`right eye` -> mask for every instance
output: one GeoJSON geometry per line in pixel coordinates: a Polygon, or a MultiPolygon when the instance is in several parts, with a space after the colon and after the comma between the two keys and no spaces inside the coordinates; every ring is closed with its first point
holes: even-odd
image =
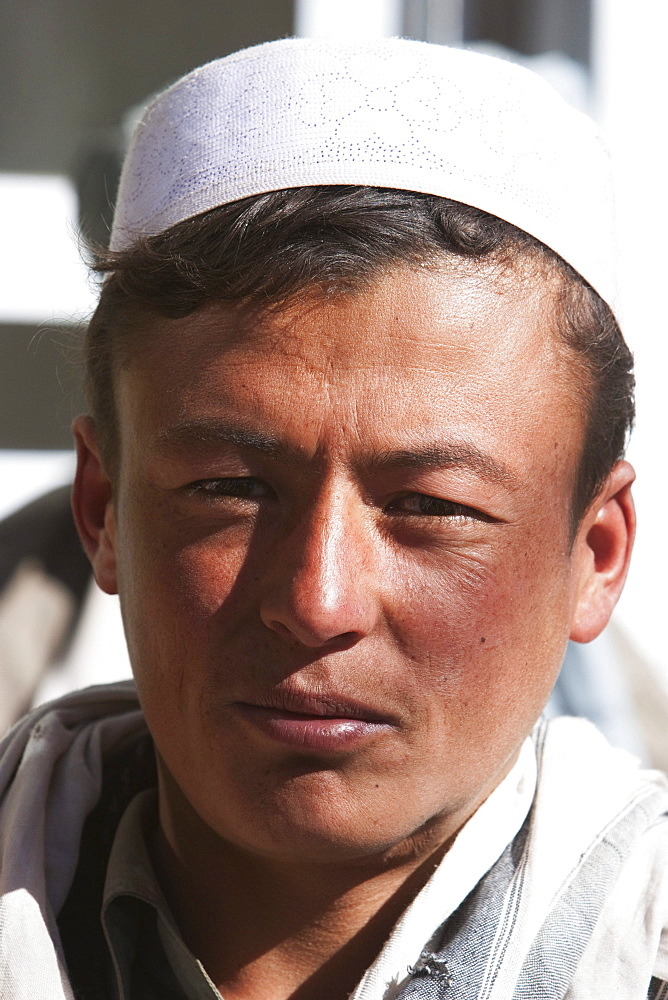
{"type": "Polygon", "coordinates": [[[216,478],[200,480],[190,484],[187,488],[188,495],[202,495],[208,499],[214,500],[218,498],[237,498],[253,500],[270,499],[275,498],[275,493],[269,485],[257,477],[231,477],[229,478],[216,478]]]}

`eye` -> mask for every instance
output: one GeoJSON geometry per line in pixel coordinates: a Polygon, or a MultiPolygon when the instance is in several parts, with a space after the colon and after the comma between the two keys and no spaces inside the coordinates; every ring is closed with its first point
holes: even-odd
{"type": "Polygon", "coordinates": [[[230,478],[215,478],[196,481],[186,488],[188,495],[202,495],[213,500],[220,498],[237,498],[255,500],[276,498],[272,488],[261,479],[254,477],[232,477],[230,478]]]}
{"type": "Polygon", "coordinates": [[[473,508],[448,500],[418,493],[405,493],[397,496],[386,506],[385,511],[392,514],[417,516],[422,517],[441,517],[439,518],[491,521],[489,516],[473,508]]]}

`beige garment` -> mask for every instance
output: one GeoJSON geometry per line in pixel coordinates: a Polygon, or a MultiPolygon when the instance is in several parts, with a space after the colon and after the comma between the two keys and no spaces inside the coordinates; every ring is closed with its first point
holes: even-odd
{"type": "Polygon", "coordinates": [[[45,573],[40,563],[31,557],[20,562],[0,596],[0,738],[29,707],[42,676],[53,659],[64,640],[76,609],[74,597],[65,585],[45,573]]]}

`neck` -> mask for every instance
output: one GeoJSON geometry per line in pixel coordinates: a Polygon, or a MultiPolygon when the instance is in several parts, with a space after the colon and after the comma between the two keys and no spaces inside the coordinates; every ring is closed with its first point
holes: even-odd
{"type": "Polygon", "coordinates": [[[426,845],[399,860],[384,857],[338,864],[289,862],[259,857],[222,840],[195,820],[176,829],[163,819],[154,844],[153,854],[157,875],[179,924],[182,935],[226,1000],[338,1000],[349,995],[383,946],[399,916],[428,879],[445,851],[444,844],[426,845]]]}

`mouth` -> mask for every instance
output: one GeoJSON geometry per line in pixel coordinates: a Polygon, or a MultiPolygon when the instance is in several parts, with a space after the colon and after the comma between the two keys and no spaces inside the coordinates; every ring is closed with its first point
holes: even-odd
{"type": "Polygon", "coordinates": [[[392,716],[364,703],[334,694],[317,694],[275,691],[265,698],[250,702],[236,702],[234,707],[243,720],[259,734],[272,742],[313,752],[345,752],[397,729],[397,720],[392,716]]]}

